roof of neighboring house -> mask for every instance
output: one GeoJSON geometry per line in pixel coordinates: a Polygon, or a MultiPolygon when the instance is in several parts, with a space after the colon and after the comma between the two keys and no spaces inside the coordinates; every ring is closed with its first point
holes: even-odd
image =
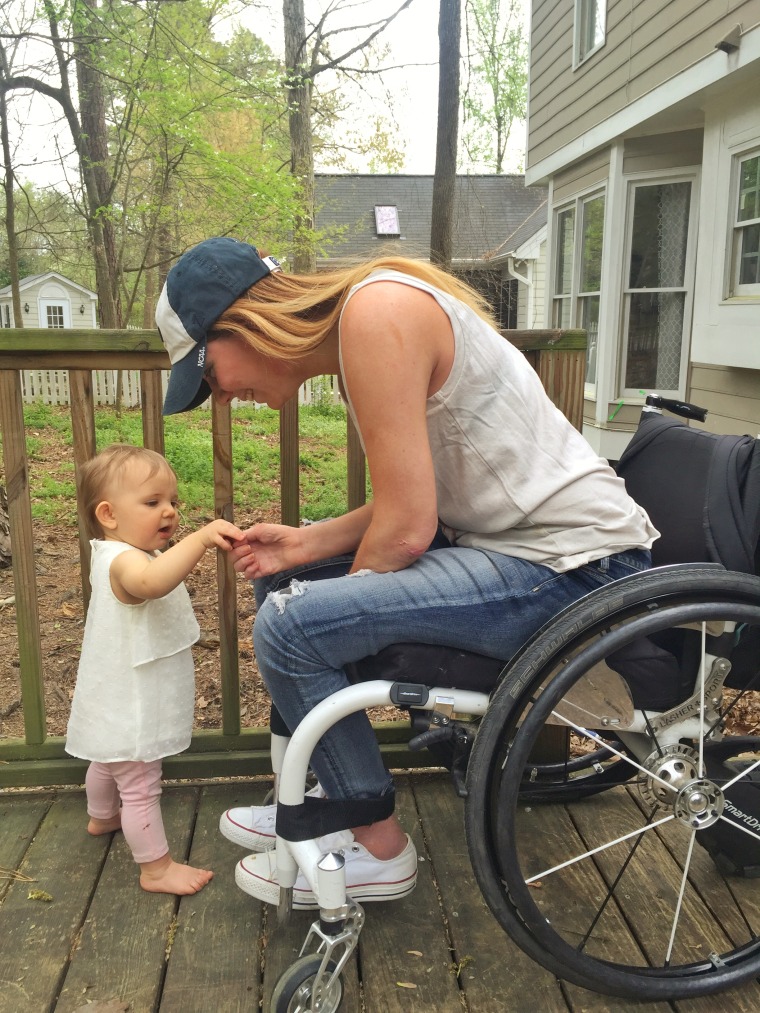
{"type": "Polygon", "coordinates": [[[518,227],[512,234],[507,237],[495,253],[496,256],[501,257],[514,254],[527,242],[531,239],[542,229],[547,225],[548,215],[548,201],[543,190],[543,200],[518,227]]]}
{"type": "MultiPolygon", "coordinates": [[[[20,280],[19,285],[19,291],[23,291],[36,285],[46,280],[50,280],[54,279],[65,285],[89,296],[94,299],[97,298],[96,293],[89,289],[54,271],[50,271],[41,274],[29,275],[20,280]]],[[[0,298],[10,297],[12,290],[11,284],[0,288],[0,298]]]]}
{"type": "MultiPolygon", "coordinates": [[[[408,256],[429,257],[433,186],[433,175],[337,175],[317,174],[315,178],[317,229],[343,228],[342,233],[326,243],[323,259],[347,258],[354,259],[378,255],[389,247],[408,256]],[[376,205],[391,205],[398,209],[400,236],[377,236],[374,209],[376,205]]],[[[546,187],[526,188],[523,175],[459,175],[456,180],[454,215],[454,260],[472,261],[489,260],[546,199],[546,187]]]]}

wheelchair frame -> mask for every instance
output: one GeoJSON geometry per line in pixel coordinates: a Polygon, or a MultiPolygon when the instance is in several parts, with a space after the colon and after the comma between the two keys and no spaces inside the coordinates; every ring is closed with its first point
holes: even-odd
{"type": "MultiPolygon", "coordinates": [[[[727,736],[727,722],[736,701],[723,710],[724,684],[732,669],[730,642],[738,642],[743,629],[760,630],[760,576],[726,570],[718,563],[678,563],[623,578],[593,592],[564,610],[533,636],[504,668],[492,694],[382,680],[355,684],[326,699],[302,721],[290,740],[273,736],[274,796],[289,806],[303,803],[310,756],[321,736],[340,719],[361,709],[399,703],[438,714],[432,725],[450,722],[452,714],[481,718],[466,770],[465,832],[474,872],[482,893],[497,921],[523,951],[558,977],[599,992],[630,999],[671,1000],[714,994],[760,976],[760,773],[760,736],[727,736]],[[620,653],[630,646],[675,637],[698,647],[699,669],[686,696],[658,711],[635,705],[620,653]],[[554,835],[546,833],[544,849],[549,864],[536,870],[523,852],[523,835],[541,833],[547,804],[553,805],[554,835]],[[536,758],[535,747],[546,725],[564,728],[567,753],[560,761],[536,758]],[[605,801],[613,793],[627,824],[602,842],[589,822],[606,814],[605,801]],[[646,902],[617,895],[635,876],[652,890],[651,939],[646,902]],[[731,846],[736,834],[754,839],[756,856],[736,862],[731,846]],[[678,871],[676,886],[657,880],[657,852],[678,871]],[[726,905],[712,926],[701,925],[710,895],[726,905]],[[659,924],[670,891],[674,908],[670,924],[659,924]],[[581,854],[549,858],[579,839],[581,854]],[[564,875],[579,866],[585,893],[564,875]],[[628,935],[621,945],[614,936],[621,929],[628,935]],[[641,923],[631,906],[647,911],[641,923]]],[[[356,946],[365,917],[362,908],[347,895],[342,855],[322,852],[316,840],[291,842],[278,835],[276,845],[280,921],[289,918],[295,881],[301,870],[321,907],[298,959],[282,976],[273,993],[272,1013],[336,1012],[342,997],[341,972],[356,946]]],[[[704,409],[650,395],[644,411],[669,411],[704,422],[704,409]]],[[[753,660],[750,688],[760,688],[760,657],[753,660]]]]}
{"type": "MultiPolygon", "coordinates": [[[[719,700],[731,663],[706,651],[708,622],[760,624],[760,577],[728,572],[716,564],[682,564],[633,575],[596,590],[565,610],[534,636],[509,664],[492,696],[469,691],[402,685],[405,697],[421,694],[414,706],[427,711],[436,706],[481,719],[468,767],[465,830],[474,873],[491,912],[519,947],[557,976],[594,990],[625,998],[674,999],[710,994],[733,987],[760,974],[760,913],[757,932],[750,926],[747,940],[683,961],[674,949],[697,834],[718,822],[734,823],[725,807],[725,793],[760,766],[760,739],[736,739],[744,753],[753,747],[758,758],[720,779],[705,762],[723,741],[719,700]],[[626,848],[625,868],[642,840],[676,828],[690,838],[672,925],[660,926],[671,935],[664,958],[615,960],[571,945],[545,909],[547,877],[601,853],[626,848]],[[672,625],[680,629],[698,624],[703,647],[699,681],[688,699],[661,713],[637,710],[624,693],[596,675],[608,649],[672,625]],[[638,799],[641,795],[655,812],[638,814],[626,831],[576,857],[525,875],[517,829],[523,811],[535,811],[534,832],[541,827],[541,802],[582,806],[619,788],[638,799]],[[530,751],[544,723],[565,725],[575,737],[586,737],[598,751],[578,778],[531,762],[530,751]],[[586,707],[586,728],[573,711],[586,707]],[[585,681],[584,692],[579,701],[571,692],[585,681]],[[697,748],[683,745],[696,738],[697,748]]],[[[317,840],[290,842],[277,836],[276,858],[280,891],[279,919],[288,920],[293,886],[300,868],[321,905],[318,917],[312,925],[299,958],[280,979],[273,995],[272,1013],[309,1009],[329,1013],[338,1009],[342,992],[340,973],[357,945],[364,918],[362,907],[347,896],[342,855],[321,852],[317,840]]],[[[397,702],[398,683],[380,680],[350,686],[322,702],[302,721],[290,740],[279,740],[274,749],[279,799],[289,806],[303,803],[310,754],[326,729],[352,712],[397,702]]],[[[710,889],[710,872],[700,851],[698,892],[710,889]]],[[[743,880],[741,885],[757,897],[760,912],[760,881],[743,880]]],[[[569,895],[561,883],[556,890],[564,909],[569,895]]],[[[739,826],[760,843],[760,835],[739,826]]]]}

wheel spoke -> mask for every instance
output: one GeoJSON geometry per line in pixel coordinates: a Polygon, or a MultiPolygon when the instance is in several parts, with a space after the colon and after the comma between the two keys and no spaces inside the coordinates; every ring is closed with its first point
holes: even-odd
{"type": "Polygon", "coordinates": [[[608,742],[602,739],[599,734],[589,729],[586,729],[576,724],[556,710],[552,710],[552,716],[573,729],[581,736],[589,738],[626,762],[640,772],[658,781],[667,788],[671,787],[669,782],[655,774],[653,774],[631,756],[617,749],[608,742]]]}
{"type": "Polygon", "coordinates": [[[688,876],[696,834],[696,830],[691,832],[679,891],[676,903],[670,937],[667,949],[665,961],[665,966],[670,966],[671,958],[681,911],[688,876]]]}
{"type": "Polygon", "coordinates": [[[641,835],[650,830],[675,819],[674,815],[670,814],[658,820],[653,821],[642,827],[636,829],[604,844],[587,851],[529,878],[525,879],[525,884],[530,885],[543,878],[595,855],[625,841],[641,835]]]}

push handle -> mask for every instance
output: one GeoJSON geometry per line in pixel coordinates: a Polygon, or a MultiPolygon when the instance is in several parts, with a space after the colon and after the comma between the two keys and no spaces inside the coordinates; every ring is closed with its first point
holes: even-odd
{"type": "Polygon", "coordinates": [[[646,397],[645,402],[647,406],[657,409],[665,409],[681,417],[693,419],[704,422],[708,413],[708,410],[692,404],[651,394],[646,397]]]}

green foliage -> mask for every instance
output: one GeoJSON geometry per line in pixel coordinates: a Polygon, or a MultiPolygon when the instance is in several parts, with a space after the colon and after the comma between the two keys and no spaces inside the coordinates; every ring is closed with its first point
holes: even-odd
{"type": "MultiPolygon", "coordinates": [[[[72,526],[76,525],[74,472],[70,410],[37,403],[25,406],[25,429],[29,459],[33,517],[49,522],[72,526]]],[[[234,502],[235,518],[245,526],[261,519],[275,519],[279,510],[279,412],[266,408],[240,407],[233,412],[232,427],[234,502]]],[[[345,409],[340,405],[304,406],[299,410],[301,514],[313,521],[345,513],[347,500],[345,409]]],[[[165,454],[177,473],[184,524],[194,526],[214,517],[214,485],[210,410],[199,409],[194,412],[165,419],[165,454]]],[[[96,448],[100,450],[114,442],[142,445],[142,421],[140,411],[99,408],[95,415],[96,448]]]]}
{"type": "Polygon", "coordinates": [[[525,119],[527,108],[528,43],[519,0],[466,0],[467,59],[465,68],[467,85],[462,100],[463,125],[462,140],[469,164],[479,164],[496,173],[503,173],[506,149],[514,122],[525,119]]]}

